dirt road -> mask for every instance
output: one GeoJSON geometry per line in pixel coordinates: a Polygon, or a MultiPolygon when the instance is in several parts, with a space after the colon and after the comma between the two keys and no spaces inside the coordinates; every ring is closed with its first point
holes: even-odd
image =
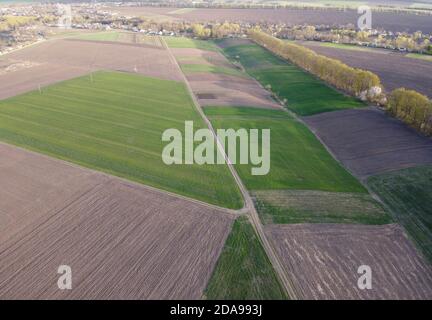
{"type": "MultiPolygon", "coordinates": [[[[288,295],[292,299],[298,299],[298,296],[291,280],[281,262],[276,254],[275,250],[267,238],[257,212],[255,209],[253,201],[249,193],[227,155],[220,141],[217,137],[213,127],[209,119],[205,115],[195,96],[189,83],[183,73],[182,73],[184,81],[191,96],[194,104],[197,110],[211,131],[217,143],[219,150],[224,156],[231,172],[241,192],[244,202],[244,207],[240,211],[243,213],[247,213],[249,218],[261,241],[265,251],[273,266],[288,295]]],[[[163,38],[161,40],[168,51],[173,63],[175,63],[181,72],[181,69],[170,48],[168,47],[163,38]]]]}

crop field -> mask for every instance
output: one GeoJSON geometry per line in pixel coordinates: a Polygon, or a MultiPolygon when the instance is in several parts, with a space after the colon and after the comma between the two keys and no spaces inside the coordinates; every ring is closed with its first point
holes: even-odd
{"type": "MultiPolygon", "coordinates": [[[[266,9],[262,8],[250,8],[246,9],[236,8],[196,8],[195,10],[182,13],[181,15],[173,13],[173,9],[168,7],[163,8],[151,7],[132,7],[107,7],[107,10],[133,16],[149,16],[154,20],[158,19],[169,20],[197,22],[219,22],[224,21],[235,22],[240,21],[253,23],[264,21],[275,23],[277,22],[284,23],[288,25],[301,25],[305,24],[314,25],[327,25],[334,26],[351,24],[355,24],[358,18],[357,10],[336,10],[330,9],[322,10],[291,8],[266,9]]],[[[401,13],[383,12],[373,12],[373,27],[378,29],[381,28],[395,32],[414,32],[421,29],[424,33],[432,33],[432,25],[430,22],[430,16],[401,13]]]]}
{"type": "Polygon", "coordinates": [[[87,74],[93,71],[104,70],[122,71],[140,74],[163,79],[181,81],[182,77],[177,68],[171,61],[167,50],[156,46],[146,46],[116,42],[92,41],[82,41],[75,39],[52,39],[0,57],[0,65],[10,65],[25,62],[35,64],[31,67],[0,75],[0,99],[6,98],[37,89],[41,87],[87,74]]]}
{"type": "MultiPolygon", "coordinates": [[[[218,51],[212,51],[197,49],[191,41],[183,45],[191,46],[188,48],[175,48],[171,49],[174,55],[177,60],[201,106],[251,106],[261,108],[265,108],[280,109],[281,107],[266,90],[261,87],[255,80],[250,77],[239,68],[227,60],[227,58],[218,51]]],[[[213,45],[213,42],[207,41],[206,46],[213,45]]],[[[183,38],[172,38],[182,42],[183,38]]]]}
{"type": "Polygon", "coordinates": [[[236,168],[246,186],[250,190],[283,189],[316,190],[338,192],[366,192],[359,182],[342,167],[338,164],[309,130],[308,128],[293,118],[286,111],[272,110],[265,110],[250,108],[218,108],[206,107],[204,111],[216,129],[223,128],[244,129],[271,129],[271,163],[269,175],[260,176],[251,174],[252,164],[244,165],[237,164],[236,168]]]}
{"type": "Polygon", "coordinates": [[[192,39],[184,37],[164,37],[164,39],[169,47],[172,48],[194,48],[202,50],[213,51],[220,51],[219,47],[212,42],[203,40],[192,39]]]}
{"type": "Polygon", "coordinates": [[[303,118],[309,127],[316,133],[335,155],[348,169],[360,178],[365,178],[369,176],[393,170],[397,170],[424,164],[432,164],[432,144],[430,139],[420,135],[397,119],[391,118],[381,111],[373,107],[367,108],[326,113],[303,118]]]}
{"type": "Polygon", "coordinates": [[[288,271],[300,296],[305,299],[432,299],[432,272],[431,267],[416,250],[412,243],[408,239],[401,227],[395,224],[389,224],[381,226],[350,224],[292,224],[288,225],[271,225],[265,226],[266,232],[288,271]],[[362,265],[370,266],[372,273],[372,289],[366,290],[360,290],[356,284],[359,278],[358,269],[362,265]]]}
{"type": "Polygon", "coordinates": [[[386,91],[391,91],[397,88],[402,87],[415,90],[432,98],[432,63],[426,59],[431,56],[407,54],[378,49],[369,49],[367,52],[361,51],[346,50],[340,47],[323,46],[315,42],[302,42],[301,44],[311,49],[320,54],[340,60],[350,66],[367,70],[374,72],[379,76],[386,91]],[[424,59],[413,59],[419,56],[424,57],[424,59]]]}
{"type": "Polygon", "coordinates": [[[422,251],[427,258],[432,262],[432,165],[422,166],[391,172],[371,177],[366,181],[372,190],[377,193],[380,197],[391,209],[395,216],[395,220],[404,226],[410,236],[422,251]]]}
{"type": "Polygon", "coordinates": [[[184,132],[184,120],[193,120],[195,128],[206,127],[194,108],[192,101],[183,83],[118,72],[99,72],[44,88],[41,92],[35,91],[0,102],[0,140],[14,144],[109,173],[211,203],[232,208],[242,207],[241,197],[233,178],[225,165],[205,165],[169,166],[164,164],[161,157],[164,144],[161,140],[162,133],[168,128],[176,128],[184,132]]]}
{"type": "Polygon", "coordinates": [[[61,161],[0,143],[0,197],[2,205],[0,211],[0,299],[200,299],[207,285],[230,230],[234,219],[232,215],[220,210],[114,177],[102,174],[61,161]],[[59,265],[69,265],[73,273],[73,290],[59,290],[57,286],[59,265]]]}
{"type": "Polygon", "coordinates": [[[245,74],[238,70],[231,68],[222,67],[214,66],[203,64],[185,64],[181,67],[182,71],[186,74],[191,73],[211,73],[222,74],[226,75],[242,77],[246,77],[246,74],[245,74]]]}
{"type": "Polygon", "coordinates": [[[386,224],[393,221],[390,217],[377,201],[376,202],[369,194],[357,193],[329,192],[305,190],[261,190],[252,192],[252,196],[256,207],[262,222],[268,224],[305,223],[350,223],[373,224],[386,224]]]}
{"type": "Polygon", "coordinates": [[[68,38],[71,39],[83,40],[92,41],[99,41],[116,42],[128,44],[147,45],[155,47],[163,47],[159,36],[150,36],[139,33],[129,32],[109,31],[107,32],[84,33],[68,38]]]}
{"type": "Polygon", "coordinates": [[[232,299],[243,300],[288,299],[278,280],[276,275],[254,230],[246,217],[240,217],[234,223],[232,231],[227,240],[209,283],[205,292],[205,298],[215,300],[232,299]]]}
{"type": "Polygon", "coordinates": [[[358,100],[347,96],[326,85],[326,84],[310,74],[291,64],[278,58],[265,49],[255,44],[251,44],[247,45],[233,45],[224,49],[224,52],[234,61],[239,61],[249,74],[255,78],[265,87],[270,90],[282,100],[289,109],[302,116],[344,109],[361,107],[365,105],[358,100]]]}

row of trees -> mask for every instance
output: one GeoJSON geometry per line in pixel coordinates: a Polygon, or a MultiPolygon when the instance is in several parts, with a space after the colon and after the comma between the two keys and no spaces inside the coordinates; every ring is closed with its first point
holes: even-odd
{"type": "Polygon", "coordinates": [[[425,96],[413,90],[408,90],[404,88],[400,88],[395,90],[389,95],[387,109],[391,115],[400,119],[424,134],[428,135],[432,135],[432,102],[425,96]]]}
{"type": "Polygon", "coordinates": [[[24,26],[30,24],[35,21],[35,17],[25,16],[5,16],[7,15],[0,17],[0,31],[10,31],[22,26],[24,26]]]}
{"type": "Polygon", "coordinates": [[[265,47],[276,54],[290,61],[322,79],[339,89],[358,97],[363,97],[372,102],[377,102],[382,99],[381,95],[381,85],[379,77],[375,74],[371,72],[351,67],[338,60],[319,55],[313,51],[305,47],[284,41],[278,39],[258,30],[252,30],[250,33],[251,38],[259,44],[265,47]]]}
{"type": "Polygon", "coordinates": [[[222,23],[218,23],[210,25],[205,26],[201,24],[197,23],[192,25],[192,29],[193,35],[197,37],[202,39],[213,38],[222,38],[226,37],[230,35],[235,35],[241,33],[241,28],[239,24],[233,23],[226,22],[222,23]]]}

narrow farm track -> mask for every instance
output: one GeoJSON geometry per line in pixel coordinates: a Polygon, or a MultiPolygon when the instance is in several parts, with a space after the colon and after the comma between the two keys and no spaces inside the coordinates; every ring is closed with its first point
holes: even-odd
{"type": "Polygon", "coordinates": [[[297,293],[287,271],[283,266],[273,247],[267,238],[252,199],[249,193],[226,153],[219,139],[218,139],[214,129],[209,119],[205,115],[186,77],[182,71],[170,48],[161,36],[161,41],[168,52],[173,64],[175,64],[179,70],[183,78],[185,84],[193,101],[194,106],[211,131],[217,143],[219,151],[224,155],[229,169],[233,176],[241,192],[244,202],[244,207],[237,212],[242,213],[246,213],[260,239],[264,249],[272,265],[288,295],[292,299],[296,299],[300,298],[297,293]]]}

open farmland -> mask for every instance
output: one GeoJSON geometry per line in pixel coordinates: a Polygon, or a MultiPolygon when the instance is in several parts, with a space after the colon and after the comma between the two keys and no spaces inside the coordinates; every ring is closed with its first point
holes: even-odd
{"type": "Polygon", "coordinates": [[[106,32],[86,33],[79,34],[75,36],[69,37],[69,39],[85,40],[92,41],[96,41],[117,42],[126,44],[147,45],[151,47],[157,47],[162,48],[162,43],[159,36],[149,36],[139,33],[129,32],[110,31],[106,32]]]}
{"type": "Polygon", "coordinates": [[[0,185],[0,197],[2,205],[0,211],[0,299],[200,299],[228,235],[234,216],[221,210],[154,190],[147,187],[109,176],[0,143],[0,185]],[[73,273],[73,290],[59,290],[57,286],[57,269],[62,264],[70,265],[73,273]]]}
{"type": "Polygon", "coordinates": [[[308,190],[261,190],[252,192],[252,195],[255,205],[263,223],[269,224],[302,223],[351,223],[374,224],[383,224],[390,223],[392,220],[380,204],[373,199],[370,195],[361,193],[328,192],[308,190]]]}
{"type": "Polygon", "coordinates": [[[398,225],[393,224],[381,226],[347,225],[341,224],[296,224],[292,225],[269,225],[265,227],[266,232],[291,275],[295,286],[302,298],[309,299],[432,299],[432,271],[430,266],[417,252],[415,248],[398,225]],[[360,290],[357,286],[359,275],[357,271],[360,265],[367,265],[371,267],[372,273],[372,290],[360,290]]]}
{"type": "Polygon", "coordinates": [[[204,41],[181,38],[168,38],[167,44],[172,47],[172,52],[178,62],[201,106],[248,106],[277,109],[282,108],[274,100],[268,92],[239,68],[228,61],[225,56],[220,53],[220,49],[212,41],[204,41]]]}
{"type": "MultiPolygon", "coordinates": [[[[203,22],[210,22],[215,21],[222,22],[227,21],[234,22],[238,21],[251,22],[258,22],[265,21],[273,23],[285,23],[288,25],[308,24],[317,25],[328,25],[333,26],[350,24],[355,25],[359,16],[356,10],[339,10],[331,9],[317,10],[311,9],[289,8],[266,9],[260,8],[255,9],[227,8],[196,8],[195,10],[185,11],[181,14],[176,14],[173,8],[167,7],[163,8],[159,7],[143,7],[131,6],[129,7],[106,7],[110,11],[131,16],[146,16],[154,20],[166,21],[173,20],[180,21],[203,22]]],[[[427,15],[419,15],[402,13],[380,12],[373,12],[373,27],[395,32],[402,32],[406,31],[413,32],[420,30],[426,33],[432,33],[432,25],[430,22],[431,17],[427,15]]]]}
{"type": "Polygon", "coordinates": [[[212,51],[219,52],[220,50],[218,46],[216,45],[211,41],[200,40],[196,39],[192,39],[184,37],[164,37],[164,39],[169,47],[172,48],[176,48],[191,49],[191,48],[208,51],[212,51]]]}
{"type": "Polygon", "coordinates": [[[218,300],[227,299],[241,300],[246,299],[258,300],[263,299],[288,299],[278,280],[270,262],[252,226],[246,217],[240,217],[235,221],[232,231],[227,240],[224,248],[216,266],[213,274],[205,292],[205,298],[218,300]]]}
{"type": "Polygon", "coordinates": [[[241,128],[250,129],[271,129],[271,154],[270,172],[266,175],[251,175],[252,164],[245,165],[236,163],[236,168],[246,186],[250,190],[283,189],[316,190],[339,192],[366,192],[359,182],[340,165],[332,157],[310,131],[307,127],[282,110],[264,110],[252,108],[214,108],[206,107],[204,111],[215,129],[224,128],[232,128],[236,130],[241,128]]]}
{"type": "Polygon", "coordinates": [[[169,166],[164,164],[161,157],[164,144],[161,140],[162,133],[167,129],[174,128],[184,131],[184,120],[193,120],[196,128],[205,127],[204,122],[194,108],[192,101],[183,83],[118,72],[99,72],[44,88],[41,92],[35,91],[0,102],[0,140],[27,148],[136,181],[222,206],[239,209],[242,205],[241,197],[233,178],[225,165],[212,166],[208,165],[169,166]]]}
{"type": "Polygon", "coordinates": [[[305,117],[304,120],[323,141],[343,164],[358,177],[363,178],[388,171],[401,169],[419,165],[432,163],[432,140],[420,135],[397,119],[391,118],[381,111],[373,107],[363,109],[347,110],[305,117]]]}
{"type": "Polygon", "coordinates": [[[341,46],[336,47],[327,45],[325,46],[315,42],[301,42],[301,45],[308,47],[318,53],[341,61],[350,66],[367,70],[374,72],[379,76],[386,91],[391,91],[397,88],[402,87],[415,90],[432,98],[432,62],[427,60],[427,55],[424,60],[411,58],[402,53],[393,52],[385,50],[375,49],[371,49],[359,51],[358,49],[365,49],[361,47],[355,50],[341,46]]]}
{"type": "Polygon", "coordinates": [[[0,75],[0,99],[6,98],[51,84],[66,80],[98,70],[110,70],[131,72],[164,79],[180,81],[182,78],[177,69],[170,61],[168,52],[163,47],[107,41],[95,41],[72,39],[52,39],[0,57],[0,65],[5,66],[22,62],[31,62],[34,66],[6,73],[0,75]]]}
{"type": "Polygon", "coordinates": [[[396,220],[406,229],[408,233],[429,260],[432,261],[432,166],[428,165],[395,171],[371,177],[366,181],[371,189],[378,194],[383,201],[391,208],[396,220]]]}
{"type": "Polygon", "coordinates": [[[291,64],[284,60],[280,59],[265,49],[253,43],[237,45],[231,42],[231,46],[225,47],[224,52],[234,61],[239,61],[249,74],[258,80],[262,85],[270,90],[280,98],[285,103],[287,107],[300,115],[309,115],[324,112],[350,108],[362,107],[363,103],[351,97],[349,97],[335,90],[310,74],[291,64]]]}

